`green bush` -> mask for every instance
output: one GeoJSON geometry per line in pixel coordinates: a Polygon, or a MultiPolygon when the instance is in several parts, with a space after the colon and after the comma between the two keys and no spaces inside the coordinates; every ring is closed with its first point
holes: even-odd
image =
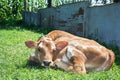
{"type": "Polygon", "coordinates": [[[0,22],[4,20],[13,19],[20,19],[21,17],[21,13],[23,9],[24,5],[23,7],[24,1],[25,0],[1,0],[0,3],[0,22]]]}

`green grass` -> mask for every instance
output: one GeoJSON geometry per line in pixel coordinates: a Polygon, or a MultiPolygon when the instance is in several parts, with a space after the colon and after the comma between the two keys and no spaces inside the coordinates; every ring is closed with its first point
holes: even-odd
{"type": "Polygon", "coordinates": [[[38,65],[32,64],[34,63],[29,63],[28,60],[29,56],[34,50],[29,49],[24,45],[24,41],[30,39],[35,40],[39,39],[37,38],[42,35],[47,33],[50,30],[42,29],[38,29],[34,27],[32,29],[28,26],[12,22],[8,22],[4,24],[1,24],[0,27],[0,80],[120,80],[120,61],[119,63],[120,57],[120,52],[118,48],[114,47],[108,47],[111,48],[115,51],[116,55],[116,60],[114,64],[111,69],[107,71],[97,72],[92,72],[88,74],[76,75],[78,74],[66,72],[62,70],[56,69],[46,68],[42,68],[38,65]]]}

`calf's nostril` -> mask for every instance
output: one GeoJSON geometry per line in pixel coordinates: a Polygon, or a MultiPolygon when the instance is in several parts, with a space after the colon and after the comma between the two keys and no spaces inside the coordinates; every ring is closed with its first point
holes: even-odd
{"type": "Polygon", "coordinates": [[[49,66],[51,62],[49,61],[43,61],[43,62],[45,66],[49,66]]]}

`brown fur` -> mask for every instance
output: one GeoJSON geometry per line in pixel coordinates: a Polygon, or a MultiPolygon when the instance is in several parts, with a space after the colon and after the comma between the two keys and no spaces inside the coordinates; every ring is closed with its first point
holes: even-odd
{"type": "Polygon", "coordinates": [[[110,50],[106,48],[98,43],[96,41],[80,37],[78,37],[66,32],[58,30],[54,30],[46,35],[46,36],[41,38],[36,42],[29,40],[31,41],[26,41],[25,44],[30,48],[36,48],[35,55],[36,56],[32,57],[36,59],[32,59],[30,60],[39,60],[34,62],[40,62],[42,64],[43,61],[51,61],[51,65],[53,66],[56,65],[61,68],[67,71],[75,72],[80,74],[92,71],[96,71],[107,70],[111,67],[114,61],[115,57],[114,58],[114,53],[110,50]],[[70,57],[70,58],[66,56],[69,52],[74,55],[70,57]],[[63,60],[65,59],[64,58],[65,56],[68,61],[63,60]],[[40,47],[40,45],[42,42],[42,47],[40,47]],[[51,47],[55,47],[56,48],[51,48],[51,47]],[[67,48],[70,47],[70,49],[67,48]],[[72,50],[71,52],[69,51],[72,50]],[[39,54],[40,56],[37,55],[39,54]],[[41,58],[38,58],[39,57],[41,58]]]}

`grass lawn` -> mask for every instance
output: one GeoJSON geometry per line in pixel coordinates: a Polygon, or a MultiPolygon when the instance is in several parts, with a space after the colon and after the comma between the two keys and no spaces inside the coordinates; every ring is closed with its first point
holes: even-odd
{"type": "Polygon", "coordinates": [[[20,23],[16,22],[8,22],[0,25],[0,80],[120,80],[120,51],[115,47],[110,47],[108,48],[112,48],[116,55],[116,60],[114,64],[110,70],[108,71],[96,72],[92,72],[88,74],[77,75],[77,74],[65,72],[65,71],[57,69],[46,68],[42,68],[38,65],[32,64],[34,63],[29,63],[28,60],[29,56],[34,50],[29,49],[24,45],[24,41],[29,39],[36,40],[42,35],[48,32],[48,31],[44,29],[40,30],[36,28],[29,29],[29,27],[25,25],[21,25],[20,23]]]}

